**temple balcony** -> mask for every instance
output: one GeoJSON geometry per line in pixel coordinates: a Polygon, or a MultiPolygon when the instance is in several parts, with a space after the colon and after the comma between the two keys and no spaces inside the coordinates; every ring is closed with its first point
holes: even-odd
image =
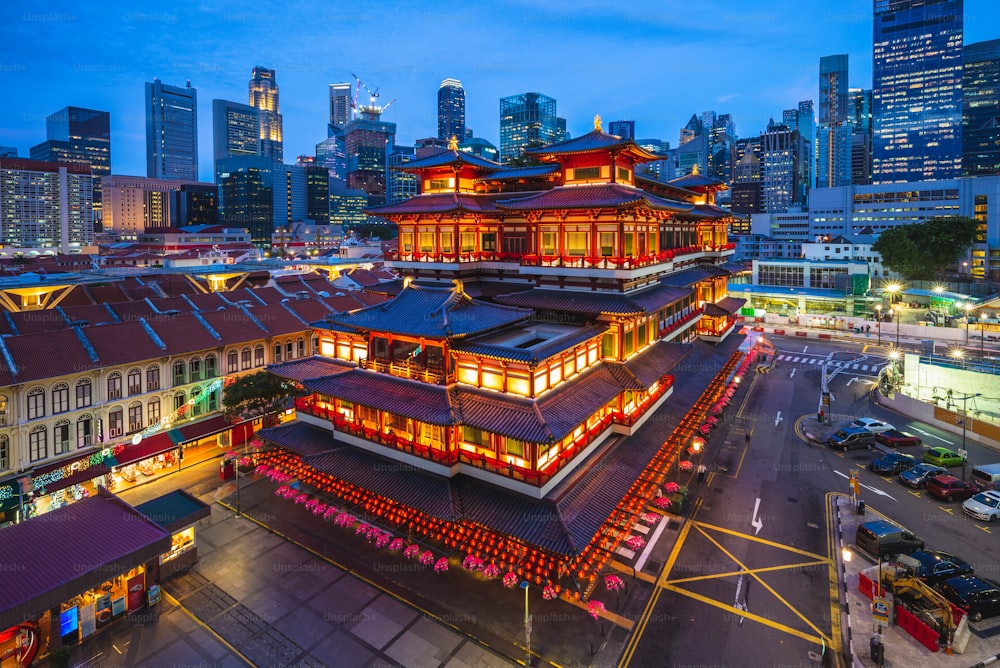
{"type": "Polygon", "coordinates": [[[659,331],[659,338],[668,340],[674,338],[682,331],[688,329],[696,324],[704,313],[704,308],[696,308],[659,331]]]}
{"type": "Polygon", "coordinates": [[[443,364],[425,364],[414,361],[392,361],[367,357],[359,358],[359,364],[361,368],[388,374],[393,376],[415,380],[433,384],[439,384],[451,382],[455,379],[446,373],[443,364]]]}

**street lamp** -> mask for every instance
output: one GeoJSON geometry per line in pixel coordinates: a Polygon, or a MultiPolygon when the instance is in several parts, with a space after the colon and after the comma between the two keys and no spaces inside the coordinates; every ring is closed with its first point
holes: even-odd
{"type": "Polygon", "coordinates": [[[960,453],[963,459],[963,480],[967,479],[966,478],[967,454],[966,445],[967,417],[967,399],[983,396],[980,392],[973,394],[968,394],[961,397],[951,397],[954,399],[959,399],[963,401],[962,432],[962,447],[960,453]]]}
{"type": "Polygon", "coordinates": [[[881,343],[881,326],[880,328],[881,321],[881,317],[882,305],[878,303],[875,307],[876,311],[877,323],[878,345],[882,344],[881,343]]]}
{"type": "Polygon", "coordinates": [[[968,346],[969,334],[969,323],[970,313],[973,308],[972,303],[967,303],[964,305],[966,324],[966,333],[965,342],[968,346]]]}
{"type": "Polygon", "coordinates": [[[981,345],[980,354],[981,359],[985,357],[984,351],[985,331],[985,320],[987,319],[989,314],[986,311],[980,314],[981,345]]]}
{"type": "Polygon", "coordinates": [[[520,587],[524,590],[525,596],[525,608],[524,621],[526,648],[526,659],[525,666],[530,668],[531,662],[531,636],[532,624],[529,612],[529,582],[525,580],[520,583],[520,587]]]}

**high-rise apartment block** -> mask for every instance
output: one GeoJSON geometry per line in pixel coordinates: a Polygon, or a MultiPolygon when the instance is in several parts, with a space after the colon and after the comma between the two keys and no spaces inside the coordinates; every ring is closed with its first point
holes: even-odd
{"type": "Polygon", "coordinates": [[[239,156],[260,155],[260,111],[252,106],[226,100],[217,99],[212,102],[213,114],[213,160],[217,161],[223,158],[239,156]]]}
{"type": "Polygon", "coordinates": [[[819,123],[817,133],[817,149],[816,182],[817,187],[838,187],[851,183],[851,137],[853,128],[850,123],[848,72],[848,54],[838,54],[820,58],[819,79],[819,123]]]}
{"type": "Polygon", "coordinates": [[[353,107],[352,96],[352,87],[350,83],[335,83],[329,85],[329,105],[330,109],[329,118],[329,125],[342,128],[352,119],[352,111],[353,107]]]}
{"type": "Polygon", "coordinates": [[[158,78],[145,84],[147,176],[151,178],[172,179],[195,182],[198,174],[197,117],[197,89],[191,87],[190,80],[185,88],[165,85],[158,78]]]}
{"type": "Polygon", "coordinates": [[[623,139],[635,139],[635,120],[619,120],[617,121],[611,121],[608,125],[608,131],[610,134],[618,136],[623,139]]]}
{"type": "Polygon", "coordinates": [[[870,184],[872,180],[872,89],[849,88],[849,121],[852,127],[851,142],[851,184],[858,185],[870,184]]]}
{"type": "Polygon", "coordinates": [[[873,54],[873,183],[889,183],[954,178],[960,176],[962,164],[962,83],[963,0],[874,0],[873,54]]]}
{"type": "Polygon", "coordinates": [[[1000,175],[1000,39],[965,45],[963,50],[962,117],[962,160],[963,176],[1000,175]]]}
{"type": "Polygon", "coordinates": [[[346,184],[349,189],[362,190],[368,194],[370,205],[384,204],[386,200],[386,174],[387,158],[394,150],[396,127],[395,123],[381,121],[381,108],[373,104],[361,108],[357,117],[348,123],[344,130],[345,147],[347,160],[347,173],[346,184]]]}
{"type": "Polygon", "coordinates": [[[271,158],[279,162],[283,160],[283,140],[282,119],[279,106],[279,91],[276,79],[275,70],[254,66],[249,84],[249,105],[259,110],[260,125],[259,129],[260,147],[260,155],[271,158]]]}
{"type": "Polygon", "coordinates": [[[175,180],[146,178],[130,176],[114,175],[104,179],[104,231],[110,233],[123,240],[134,240],[148,228],[184,227],[190,225],[218,223],[216,184],[204,183],[187,183],[175,180]]]}
{"type": "MultiPolygon", "coordinates": [[[[507,162],[520,157],[526,148],[549,144],[559,140],[560,130],[556,113],[557,104],[554,98],[535,92],[521,94],[500,98],[500,153],[503,161],[507,162]]],[[[565,132],[565,121],[563,121],[563,132],[565,132]]]]}
{"type": "Polygon", "coordinates": [[[41,249],[57,249],[64,253],[94,245],[93,195],[93,177],[90,165],[47,162],[15,158],[0,158],[0,240],[6,248],[41,249]]]}
{"type": "Polygon", "coordinates": [[[449,78],[442,81],[437,93],[437,107],[438,139],[448,141],[454,136],[460,143],[465,137],[465,92],[459,80],[449,78]]]}

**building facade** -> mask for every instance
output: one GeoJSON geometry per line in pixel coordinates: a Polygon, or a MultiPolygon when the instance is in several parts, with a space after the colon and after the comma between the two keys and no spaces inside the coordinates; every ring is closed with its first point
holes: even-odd
{"type": "Polygon", "coordinates": [[[282,119],[280,108],[279,92],[275,70],[254,66],[249,84],[249,105],[259,111],[259,154],[279,162],[283,161],[283,136],[282,119]]]}
{"type": "Polygon", "coordinates": [[[89,165],[44,162],[17,158],[0,158],[0,239],[5,248],[16,249],[60,250],[64,253],[77,252],[94,244],[93,192],[94,178],[89,165]]]}
{"type": "Polygon", "coordinates": [[[872,91],[868,89],[850,88],[849,93],[849,105],[850,121],[852,126],[851,139],[851,185],[866,185],[872,183],[872,91]]]}
{"type": "Polygon", "coordinates": [[[819,87],[819,122],[817,132],[817,150],[816,187],[837,187],[851,184],[851,133],[848,78],[848,54],[840,54],[820,58],[819,87]]]}
{"type": "Polygon", "coordinates": [[[330,108],[329,121],[329,125],[333,127],[344,128],[352,118],[352,111],[354,107],[354,103],[352,99],[352,87],[350,83],[334,83],[329,85],[329,104],[330,108]]]}
{"type": "Polygon", "coordinates": [[[460,80],[448,78],[441,83],[437,93],[437,139],[447,142],[454,136],[460,143],[465,137],[465,92],[460,80]]]}
{"type": "Polygon", "coordinates": [[[386,168],[388,157],[393,153],[395,145],[396,123],[381,121],[381,108],[372,104],[361,109],[357,117],[348,123],[344,130],[344,136],[346,156],[346,182],[348,188],[363,191],[369,196],[369,204],[375,205],[386,203],[386,168]]]}
{"type": "Polygon", "coordinates": [[[260,111],[252,106],[226,100],[217,99],[212,101],[213,117],[213,163],[223,158],[239,156],[251,156],[260,154],[260,111]]]}
{"type": "Polygon", "coordinates": [[[191,87],[190,80],[184,88],[164,84],[158,79],[145,83],[146,136],[147,177],[194,182],[198,181],[197,102],[197,89],[191,87]]]}
{"type": "Polygon", "coordinates": [[[957,178],[962,173],[962,86],[963,0],[876,0],[874,7],[873,52],[873,183],[909,182],[957,178]]]}
{"type": "Polygon", "coordinates": [[[521,94],[500,98],[500,153],[503,163],[520,157],[527,147],[544,145],[556,141],[559,131],[557,120],[557,104],[554,98],[535,92],[521,94]]]}
{"type": "Polygon", "coordinates": [[[635,120],[619,120],[617,121],[611,121],[608,125],[609,133],[620,137],[623,139],[635,139],[635,120]]]}
{"type": "Polygon", "coordinates": [[[965,45],[963,49],[962,118],[962,175],[967,176],[1000,175],[1000,77],[1000,39],[965,45]]]}

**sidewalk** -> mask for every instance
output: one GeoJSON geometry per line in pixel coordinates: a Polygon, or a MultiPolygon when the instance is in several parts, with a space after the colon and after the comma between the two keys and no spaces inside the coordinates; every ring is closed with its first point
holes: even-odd
{"type": "MultiPolygon", "coordinates": [[[[840,540],[834,551],[838,556],[838,574],[842,574],[841,583],[841,604],[847,604],[841,619],[845,654],[853,657],[853,666],[875,666],[870,656],[869,643],[875,628],[872,613],[872,601],[859,591],[859,572],[876,565],[876,561],[851,548],[851,560],[844,562],[842,546],[853,548],[857,525],[885,517],[868,507],[864,516],[856,515],[848,497],[838,494],[831,497],[836,526],[834,533],[840,540]]],[[[945,668],[967,668],[1000,652],[1000,640],[995,639],[996,620],[987,619],[982,622],[970,625],[971,633],[964,653],[931,652],[897,625],[891,624],[881,629],[884,647],[885,667],[933,665],[945,668]]]]}

